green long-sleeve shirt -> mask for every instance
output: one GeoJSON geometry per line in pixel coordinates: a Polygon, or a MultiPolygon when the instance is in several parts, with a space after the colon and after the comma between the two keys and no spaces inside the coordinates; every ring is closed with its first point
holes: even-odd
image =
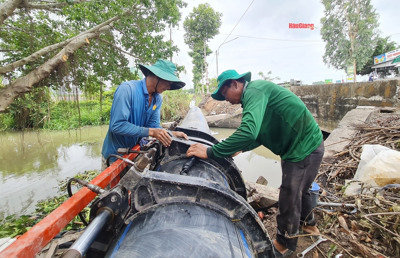
{"type": "Polygon", "coordinates": [[[321,144],[323,137],[320,128],[302,101],[294,94],[288,90],[271,82],[260,80],[256,80],[249,83],[242,93],[241,100],[243,108],[243,115],[241,124],[237,130],[229,137],[225,140],[207,149],[207,154],[209,158],[230,156],[239,151],[249,151],[261,145],[265,146],[284,160],[294,162],[301,161],[317,148],[321,144]]]}

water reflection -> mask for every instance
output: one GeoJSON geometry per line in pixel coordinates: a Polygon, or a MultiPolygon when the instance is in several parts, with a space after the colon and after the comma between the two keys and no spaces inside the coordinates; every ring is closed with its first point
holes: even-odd
{"type": "MultiPolygon", "coordinates": [[[[242,172],[243,178],[248,181],[255,182],[259,176],[262,176],[268,180],[268,186],[275,187],[279,187],[281,183],[281,178],[282,172],[280,162],[280,157],[274,154],[266,148],[261,146],[251,151],[239,154],[234,159],[235,163],[242,172]]],[[[214,137],[220,140],[222,140],[228,137],[235,131],[234,129],[218,128],[211,128],[214,137]]]]}
{"type": "Polygon", "coordinates": [[[25,132],[26,133],[11,132],[3,133],[0,137],[0,142],[2,146],[0,150],[0,162],[1,160],[0,171],[3,177],[9,175],[24,175],[32,173],[41,173],[50,170],[62,169],[54,167],[60,158],[69,159],[70,152],[66,151],[70,148],[85,148],[85,156],[94,157],[99,156],[101,151],[100,147],[106,131],[107,127],[92,127],[90,128],[84,128],[80,130],[68,131],[61,131],[25,132]]]}
{"type": "Polygon", "coordinates": [[[0,217],[12,214],[27,214],[33,212],[36,202],[39,200],[51,197],[56,195],[58,190],[58,181],[71,177],[80,172],[82,172],[101,168],[101,150],[102,142],[107,131],[107,126],[84,128],[79,130],[59,131],[23,132],[25,133],[9,132],[0,135],[0,142],[3,148],[0,151],[0,194],[2,197],[0,200],[0,217]]]}
{"type": "Polygon", "coordinates": [[[338,123],[341,121],[325,119],[321,119],[315,118],[320,127],[322,131],[324,131],[328,133],[331,133],[336,127],[337,129],[338,123]]]}

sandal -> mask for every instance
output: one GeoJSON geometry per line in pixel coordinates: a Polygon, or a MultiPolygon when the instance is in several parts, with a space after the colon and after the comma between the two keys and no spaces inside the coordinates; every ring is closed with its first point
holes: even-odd
{"type": "Polygon", "coordinates": [[[283,254],[278,251],[273,243],[272,242],[273,251],[275,255],[275,257],[279,258],[283,257],[287,257],[291,255],[292,253],[293,255],[293,251],[288,249],[283,253],[283,254]]]}
{"type": "Polygon", "coordinates": [[[305,230],[305,226],[302,226],[300,232],[303,234],[309,234],[311,236],[320,236],[321,234],[319,230],[318,229],[318,233],[316,233],[310,232],[305,230]]]}

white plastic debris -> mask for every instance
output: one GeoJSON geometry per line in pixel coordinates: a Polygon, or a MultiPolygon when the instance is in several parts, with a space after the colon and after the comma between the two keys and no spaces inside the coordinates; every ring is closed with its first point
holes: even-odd
{"type": "Polygon", "coordinates": [[[361,159],[357,170],[354,177],[354,180],[358,180],[372,186],[380,186],[382,187],[388,184],[393,184],[400,183],[400,152],[380,145],[363,145],[363,150],[361,155],[361,159]]]}

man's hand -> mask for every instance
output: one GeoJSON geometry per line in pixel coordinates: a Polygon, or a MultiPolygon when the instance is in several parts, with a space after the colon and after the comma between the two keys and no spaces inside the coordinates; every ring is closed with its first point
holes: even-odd
{"type": "Polygon", "coordinates": [[[239,151],[231,155],[231,157],[234,157],[242,153],[242,151],[239,151]]]}
{"type": "Polygon", "coordinates": [[[169,147],[172,141],[172,139],[167,130],[159,128],[149,128],[149,136],[153,137],[157,139],[161,142],[163,146],[168,147],[169,147]]]}
{"type": "Polygon", "coordinates": [[[185,138],[183,139],[189,140],[187,136],[184,132],[176,131],[172,131],[171,133],[176,137],[181,138],[185,138]]]}
{"type": "Polygon", "coordinates": [[[191,145],[187,151],[187,153],[186,153],[188,157],[193,156],[200,157],[198,158],[206,159],[208,158],[207,153],[207,148],[205,145],[198,143],[191,145]]]}

